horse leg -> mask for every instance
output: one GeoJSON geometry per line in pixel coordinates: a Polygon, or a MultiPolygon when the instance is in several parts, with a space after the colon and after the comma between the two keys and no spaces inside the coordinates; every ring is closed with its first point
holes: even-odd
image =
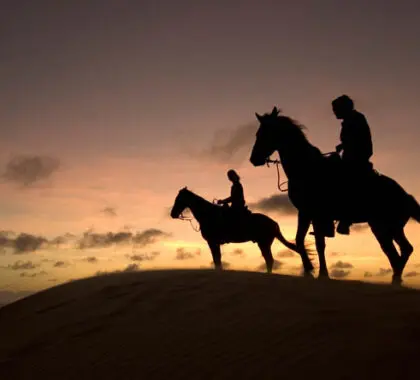
{"type": "Polygon", "coordinates": [[[215,267],[216,270],[222,270],[221,256],[221,252],[220,245],[216,243],[210,242],[208,242],[209,248],[210,248],[213,259],[213,260],[215,267]]]}
{"type": "Polygon", "coordinates": [[[301,256],[303,266],[305,273],[310,273],[314,268],[312,263],[309,258],[308,254],[306,250],[304,242],[305,238],[310,226],[311,219],[301,212],[298,212],[298,226],[296,235],[296,239],[295,239],[298,251],[301,256]]]}
{"type": "Polygon", "coordinates": [[[259,242],[258,241],[258,245],[261,251],[263,257],[265,261],[267,270],[267,273],[272,273],[272,270],[274,261],[271,249],[271,247],[272,241],[271,243],[263,242],[265,243],[259,242]]]}
{"type": "Polygon", "coordinates": [[[389,233],[388,229],[384,229],[380,227],[371,225],[371,229],[373,233],[381,247],[381,248],[388,258],[393,271],[393,275],[392,282],[399,285],[402,281],[401,279],[402,275],[402,260],[398,253],[393,242],[393,234],[389,233]]]}
{"type": "Polygon", "coordinates": [[[408,240],[405,234],[403,227],[400,227],[394,234],[394,239],[400,248],[401,256],[401,275],[414,249],[413,247],[408,240]]]}
{"type": "Polygon", "coordinates": [[[314,233],[315,237],[315,243],[319,259],[320,270],[319,271],[319,276],[323,278],[328,278],[329,276],[325,255],[325,250],[326,246],[325,239],[323,232],[322,226],[316,222],[315,223],[313,222],[314,233]]]}

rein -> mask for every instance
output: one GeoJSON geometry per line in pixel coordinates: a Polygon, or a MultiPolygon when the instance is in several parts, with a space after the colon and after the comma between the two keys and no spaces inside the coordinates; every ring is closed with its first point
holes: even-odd
{"type": "MultiPolygon", "coordinates": [[[[282,186],[288,183],[288,180],[281,182],[280,183],[281,178],[280,175],[280,171],[279,167],[281,163],[281,161],[280,160],[276,160],[266,159],[267,168],[268,167],[270,167],[269,164],[272,163],[276,165],[277,175],[277,186],[280,192],[287,192],[289,188],[283,189],[282,186]]],[[[325,156],[328,156],[332,154],[333,154],[337,153],[335,151],[333,152],[328,152],[321,155],[325,156]]]]}
{"type": "Polygon", "coordinates": [[[200,230],[200,226],[199,224],[198,228],[194,227],[193,222],[192,222],[194,218],[185,217],[182,212],[181,213],[178,218],[179,219],[183,221],[189,221],[192,228],[195,232],[199,232],[200,230]]]}

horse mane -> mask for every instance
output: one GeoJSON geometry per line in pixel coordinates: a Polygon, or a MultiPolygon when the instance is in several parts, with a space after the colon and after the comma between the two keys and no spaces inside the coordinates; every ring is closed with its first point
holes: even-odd
{"type": "Polygon", "coordinates": [[[307,127],[300,123],[296,120],[290,117],[283,115],[278,115],[277,119],[279,124],[281,124],[280,123],[289,127],[288,129],[288,133],[293,137],[297,138],[298,139],[303,139],[304,141],[309,143],[309,142],[305,133],[305,130],[307,130],[307,127]]]}
{"type": "Polygon", "coordinates": [[[182,191],[186,192],[191,195],[192,195],[197,198],[198,198],[198,200],[204,203],[208,204],[212,206],[216,206],[213,203],[207,200],[186,187],[181,190],[182,191]]]}

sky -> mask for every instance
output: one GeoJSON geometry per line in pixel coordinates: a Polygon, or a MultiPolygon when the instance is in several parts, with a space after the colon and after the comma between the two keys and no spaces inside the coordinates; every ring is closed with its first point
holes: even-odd
{"type": "MultiPolygon", "coordinates": [[[[186,186],[208,200],[227,197],[231,188],[225,172],[232,167],[240,173],[248,205],[264,206],[262,211],[276,220],[289,241],[295,238],[296,216],[278,192],[275,167],[254,168],[248,160],[257,127],[255,112],[266,113],[275,105],[307,127],[308,140],[325,152],[332,151],[339,141],[340,124],[331,111],[331,100],[346,92],[370,123],[374,142],[374,168],[398,181],[408,192],[420,199],[419,160],[419,124],[420,52],[418,46],[420,5],[412,1],[273,1],[263,0],[210,2],[202,0],[99,1],[77,0],[69,2],[4,0],[0,11],[0,195],[0,304],[35,291],[77,278],[119,270],[211,266],[211,255],[202,237],[187,223],[169,218],[169,211],[180,188],[186,186]],[[263,202],[274,195],[274,202],[263,202]]],[[[327,240],[327,259],[334,278],[370,281],[390,281],[389,265],[368,228],[354,228],[351,235],[327,240]]],[[[232,269],[260,270],[263,261],[255,244],[224,245],[223,260],[232,269]]],[[[300,261],[277,242],[273,244],[277,273],[300,274],[300,261]]],[[[420,262],[415,251],[406,269],[406,284],[420,286],[420,262]]],[[[405,230],[416,249],[420,247],[417,224],[410,223],[405,230]]]]}

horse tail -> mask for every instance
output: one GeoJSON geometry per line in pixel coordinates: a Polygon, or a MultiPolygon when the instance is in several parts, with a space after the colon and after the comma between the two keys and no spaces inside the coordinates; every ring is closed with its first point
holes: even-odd
{"type": "Polygon", "coordinates": [[[298,252],[298,250],[297,245],[288,241],[283,235],[280,230],[280,228],[278,224],[277,223],[276,233],[275,237],[283,244],[288,248],[296,252],[298,252]]]}
{"type": "Polygon", "coordinates": [[[420,223],[420,206],[416,199],[412,195],[408,195],[408,203],[410,215],[410,217],[414,219],[418,222],[420,223]]]}

